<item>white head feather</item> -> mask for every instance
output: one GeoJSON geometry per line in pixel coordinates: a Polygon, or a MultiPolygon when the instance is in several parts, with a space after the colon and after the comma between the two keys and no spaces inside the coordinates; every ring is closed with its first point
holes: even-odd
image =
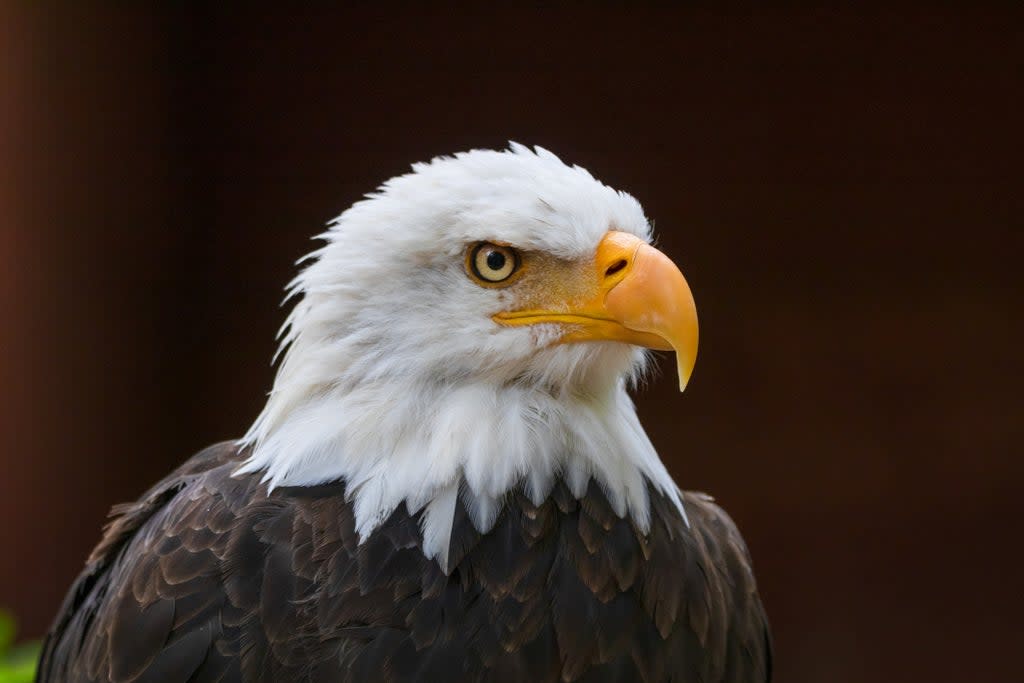
{"type": "Polygon", "coordinates": [[[283,329],[283,359],[267,404],[242,441],[253,451],[238,473],[262,471],[270,487],[344,480],[354,506],[358,534],[364,539],[402,503],[413,513],[423,509],[424,551],[445,566],[457,497],[461,495],[475,526],[483,532],[492,526],[506,493],[519,486],[539,504],[560,476],[579,497],[593,477],[602,487],[619,516],[630,514],[643,529],[650,525],[646,480],[681,506],[678,491],[641,426],[625,387],[644,364],[643,350],[613,342],[550,346],[553,329],[501,327],[490,317],[502,308],[503,290],[480,287],[463,270],[467,244],[491,240],[572,260],[591,258],[604,234],[611,228],[650,240],[650,227],[637,200],[596,181],[584,168],[567,166],[549,151],[512,144],[510,151],[473,151],[414,165],[411,173],[395,178],[336,218],[321,237],[326,243],[303,260],[309,263],[290,285],[290,295],[299,298],[283,329]]]}

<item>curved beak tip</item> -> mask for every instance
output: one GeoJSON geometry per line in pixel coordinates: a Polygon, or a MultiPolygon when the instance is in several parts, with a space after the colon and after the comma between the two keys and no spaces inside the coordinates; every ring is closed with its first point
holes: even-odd
{"type": "Polygon", "coordinates": [[[684,392],[691,378],[694,365],[693,360],[684,358],[683,354],[676,350],[678,378],[679,380],[679,392],[684,392]]]}

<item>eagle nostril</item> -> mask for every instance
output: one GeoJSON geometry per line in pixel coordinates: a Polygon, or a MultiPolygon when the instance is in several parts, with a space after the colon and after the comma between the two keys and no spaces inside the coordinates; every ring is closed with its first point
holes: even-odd
{"type": "Polygon", "coordinates": [[[624,259],[619,259],[606,269],[605,277],[609,277],[622,270],[627,266],[627,261],[624,259]]]}

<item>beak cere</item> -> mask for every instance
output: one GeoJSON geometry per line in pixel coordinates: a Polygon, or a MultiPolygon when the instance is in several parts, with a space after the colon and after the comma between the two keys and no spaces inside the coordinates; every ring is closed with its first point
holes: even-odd
{"type": "Polygon", "coordinates": [[[573,343],[591,341],[618,341],[654,349],[676,351],[680,390],[685,389],[695,364],[698,342],[698,328],[695,303],[685,277],[668,257],[636,236],[618,231],[610,231],[604,236],[595,253],[593,266],[596,277],[582,284],[582,289],[557,282],[546,283],[548,292],[573,291],[572,299],[546,302],[543,308],[497,313],[493,319],[500,324],[510,326],[559,323],[566,330],[557,343],[573,343]]]}

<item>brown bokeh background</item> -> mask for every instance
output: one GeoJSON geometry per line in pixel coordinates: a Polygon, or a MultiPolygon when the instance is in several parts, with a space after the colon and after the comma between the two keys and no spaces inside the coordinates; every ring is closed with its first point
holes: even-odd
{"type": "Polygon", "coordinates": [[[0,500],[0,604],[16,610],[28,635],[41,635],[95,540],[109,505],[130,499],[204,444],[242,434],[269,389],[282,288],[323,223],[410,162],[473,147],[500,147],[509,139],[544,146],[639,198],[656,225],[662,247],[684,267],[702,312],[702,351],[690,390],[675,394],[672,369],[637,398],[642,419],[680,484],[712,492],[737,520],[751,548],[776,637],[778,681],[1018,681],[1024,636],[1020,597],[1023,464],[1021,460],[1022,214],[1021,12],[1006,4],[971,9],[697,10],[598,8],[300,11],[5,3],[0,6],[0,500]]]}

